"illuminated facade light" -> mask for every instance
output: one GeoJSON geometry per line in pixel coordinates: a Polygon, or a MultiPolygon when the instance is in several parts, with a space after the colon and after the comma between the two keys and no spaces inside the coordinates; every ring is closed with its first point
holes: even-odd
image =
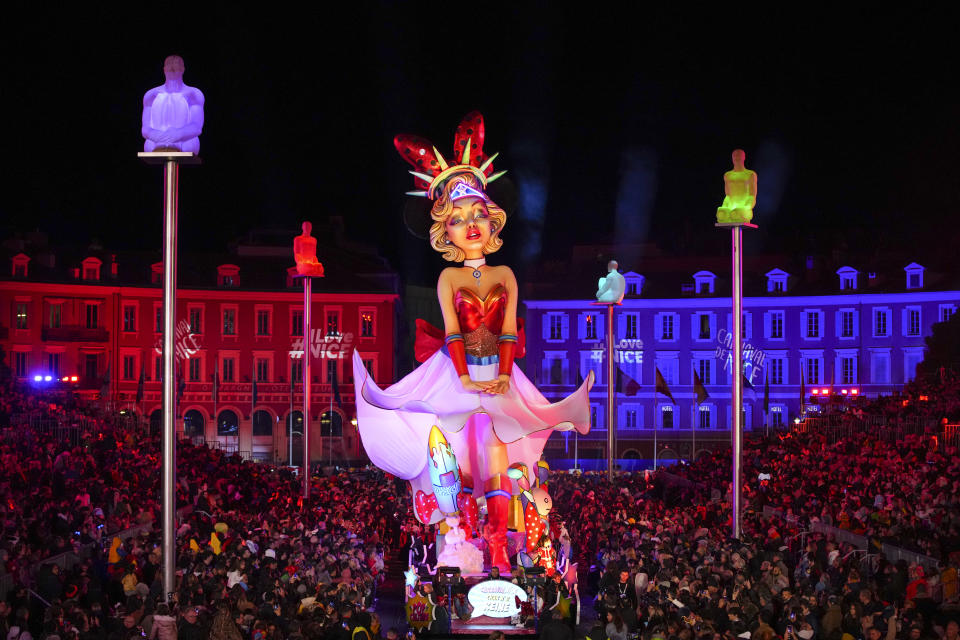
{"type": "Polygon", "coordinates": [[[850,393],[852,394],[850,395],[856,395],[858,394],[858,390],[856,389],[851,389],[850,393]]]}
{"type": "Polygon", "coordinates": [[[842,389],[841,392],[842,395],[846,395],[848,394],[848,390],[846,389],[842,389]]]}
{"type": "Polygon", "coordinates": [[[41,375],[35,375],[33,379],[34,379],[35,382],[41,382],[42,380],[43,379],[41,375]]]}
{"type": "Polygon", "coordinates": [[[76,375],[74,375],[70,377],[70,382],[78,382],[78,376],[76,375]]]}
{"type": "Polygon", "coordinates": [[[47,375],[43,377],[45,382],[49,382],[53,379],[51,375],[47,375]]]}
{"type": "Polygon", "coordinates": [[[812,395],[819,395],[819,390],[817,389],[813,389],[812,391],[812,395]]]}
{"type": "Polygon", "coordinates": [[[822,396],[823,395],[829,395],[830,391],[829,389],[825,388],[821,391],[822,396]]]}

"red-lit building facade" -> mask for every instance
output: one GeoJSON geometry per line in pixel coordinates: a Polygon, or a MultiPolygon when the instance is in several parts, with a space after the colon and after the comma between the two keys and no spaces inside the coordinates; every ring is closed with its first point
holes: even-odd
{"type": "MultiPolygon", "coordinates": [[[[183,435],[257,459],[286,462],[291,443],[295,462],[301,459],[302,400],[303,296],[300,281],[294,279],[289,247],[242,246],[226,256],[181,256],[179,268],[181,284],[177,296],[178,428],[183,435]],[[291,416],[294,434],[292,444],[287,437],[291,416]]],[[[15,243],[0,282],[0,342],[14,376],[24,384],[66,386],[90,398],[99,398],[119,409],[141,414],[156,430],[161,417],[162,265],[140,256],[120,256],[93,251],[64,260],[42,250],[35,257],[15,243]],[[53,268],[56,261],[66,262],[66,270],[53,268]]],[[[391,383],[395,376],[396,277],[376,255],[334,249],[324,258],[327,276],[313,285],[312,408],[310,413],[311,459],[340,461],[362,457],[356,426],[351,355],[356,349],[378,382],[391,383]]]]}

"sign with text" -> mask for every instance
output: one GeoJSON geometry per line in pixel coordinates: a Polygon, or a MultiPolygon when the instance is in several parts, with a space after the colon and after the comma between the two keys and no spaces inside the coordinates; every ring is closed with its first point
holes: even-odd
{"type": "MultiPolygon", "coordinates": [[[[615,343],[614,348],[614,361],[634,364],[642,364],[643,348],[643,341],[640,339],[622,339],[619,343],[615,343]]],[[[598,362],[604,361],[605,348],[598,348],[591,351],[591,359],[598,362]]]]}
{"type": "MultiPolygon", "coordinates": [[[[354,336],[351,332],[337,335],[322,335],[321,329],[315,329],[310,332],[313,334],[310,349],[312,358],[341,359],[350,359],[353,346],[354,336]]],[[[303,337],[293,340],[289,354],[291,358],[303,358],[304,341],[303,337]]]]}
{"type": "Polygon", "coordinates": [[[468,592],[467,597],[470,604],[474,609],[470,617],[475,618],[483,615],[500,618],[513,617],[521,611],[518,602],[527,602],[527,594],[523,589],[513,583],[502,580],[488,580],[477,584],[468,592]]]}
{"type": "MultiPolygon", "coordinates": [[[[749,342],[743,342],[742,347],[743,375],[753,385],[755,379],[762,380],[763,363],[766,357],[765,352],[749,342]]],[[[717,339],[716,358],[722,360],[727,373],[732,373],[732,358],[733,334],[725,329],[720,329],[717,333],[717,339]]]]}
{"type": "MultiPolygon", "coordinates": [[[[189,322],[185,319],[178,322],[175,328],[174,349],[176,359],[181,360],[187,359],[198,352],[202,348],[196,335],[191,332],[191,328],[189,322]]],[[[162,337],[155,343],[154,350],[158,355],[162,355],[163,338],[162,337]]]]}

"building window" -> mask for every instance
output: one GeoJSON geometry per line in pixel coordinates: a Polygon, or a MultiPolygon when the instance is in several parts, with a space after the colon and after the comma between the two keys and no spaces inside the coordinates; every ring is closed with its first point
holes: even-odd
{"type": "Polygon", "coordinates": [[[201,373],[201,359],[198,357],[193,357],[188,360],[188,382],[199,382],[202,380],[201,373]]]}
{"type": "Polygon", "coordinates": [[[597,316],[591,314],[585,315],[584,324],[584,339],[589,340],[597,340],[597,316]]]}
{"type": "Polygon", "coordinates": [[[136,370],[135,356],[131,355],[124,355],[122,359],[122,379],[128,381],[134,380],[136,377],[136,370]]]}
{"type": "Polygon", "coordinates": [[[543,362],[543,379],[546,384],[555,385],[561,385],[566,383],[567,357],[565,353],[559,352],[549,352],[545,354],[543,362]]]}
{"type": "Polygon", "coordinates": [[[626,286],[626,295],[632,296],[636,296],[638,290],[636,282],[629,282],[626,286]]]}
{"type": "Polygon", "coordinates": [[[625,314],[625,328],[624,339],[637,339],[637,331],[638,319],[637,314],[625,314]]]}
{"type": "Polygon", "coordinates": [[[712,384],[712,364],[714,360],[709,358],[698,358],[695,362],[695,369],[703,385],[707,385],[712,384]]]}
{"type": "Polygon", "coordinates": [[[154,380],[158,382],[162,382],[162,357],[159,355],[155,355],[154,360],[154,380]]]}
{"type": "Polygon", "coordinates": [[[554,340],[563,340],[563,332],[562,328],[563,324],[563,316],[558,314],[552,314],[548,316],[549,324],[549,339],[554,340]]]}
{"type": "Polygon", "coordinates": [[[232,336],[236,335],[236,309],[232,308],[223,309],[223,335],[228,336],[232,336]]]}
{"type": "Polygon", "coordinates": [[[660,372],[665,382],[669,385],[675,385],[679,384],[679,358],[675,355],[665,355],[661,353],[655,357],[655,366],[660,372]]]}
{"type": "Polygon", "coordinates": [[[855,334],[854,325],[854,310],[843,310],[839,312],[840,318],[840,338],[853,338],[855,334]]]}
{"type": "Polygon", "coordinates": [[[767,360],[769,380],[770,384],[780,385],[784,384],[784,358],[771,358],[767,360]]]}
{"type": "Polygon", "coordinates": [[[769,320],[769,337],[772,339],[784,339],[784,311],[771,311],[768,316],[769,320]]]}
{"type": "Polygon", "coordinates": [[[805,358],[805,384],[820,384],[820,362],[819,358],[805,358]]]}
{"type": "Polygon", "coordinates": [[[921,311],[919,307],[908,307],[906,310],[906,335],[912,337],[916,337],[921,335],[921,311]]]}
{"type": "Polygon", "coordinates": [[[128,333],[135,333],[137,329],[136,314],[136,306],[132,305],[123,305],[123,332],[128,333]]]}
{"type": "Polygon", "coordinates": [[[155,334],[162,334],[163,330],[163,314],[161,306],[155,306],[155,334]]]}
{"type": "Polygon", "coordinates": [[[330,310],[326,312],[326,336],[331,336],[335,337],[340,335],[340,329],[339,322],[340,314],[339,310],[330,310]]]}
{"type": "Polygon", "coordinates": [[[590,412],[591,428],[600,428],[599,417],[600,413],[599,410],[599,406],[595,404],[590,404],[590,412]]]}
{"type": "Polygon", "coordinates": [[[86,316],[86,329],[94,329],[99,328],[99,305],[94,303],[88,303],[85,308],[86,316]]]}
{"type": "Polygon", "coordinates": [[[269,360],[266,358],[256,358],[256,362],[255,366],[256,370],[256,378],[257,382],[269,382],[269,360]]]}
{"type": "Polygon", "coordinates": [[[15,328],[19,330],[24,330],[29,328],[29,317],[28,313],[29,303],[25,302],[17,302],[15,308],[15,328]]]}
{"type": "Polygon", "coordinates": [[[304,319],[302,310],[291,310],[291,336],[303,336],[303,325],[304,319]]]}
{"type": "Polygon", "coordinates": [[[62,325],[62,313],[63,307],[62,303],[50,303],[49,312],[49,328],[60,328],[62,325]]]}
{"type": "Polygon", "coordinates": [[[362,361],[365,368],[369,375],[376,381],[375,364],[375,359],[363,359],[362,361]]]}
{"type": "Polygon", "coordinates": [[[636,429],[638,426],[638,412],[635,408],[625,409],[624,416],[624,428],[631,429],[636,429]]]}
{"type": "Polygon", "coordinates": [[[193,334],[199,335],[203,333],[203,311],[202,307],[191,307],[188,312],[190,331],[193,334]]]}
{"type": "Polygon", "coordinates": [[[908,348],[904,349],[904,381],[909,382],[915,379],[917,367],[923,359],[923,347],[919,348],[908,348]]]}
{"type": "Polygon", "coordinates": [[[849,290],[853,290],[857,289],[857,283],[858,273],[856,269],[848,266],[844,266],[837,270],[837,274],[840,280],[840,288],[842,291],[849,290]]]}
{"type": "Polygon", "coordinates": [[[855,384],[857,381],[856,364],[856,357],[841,357],[841,384],[848,385],[855,384]]]}
{"type": "Polygon", "coordinates": [[[217,266],[218,286],[228,288],[239,286],[239,268],[237,265],[227,264],[217,266]]]}
{"type": "Polygon", "coordinates": [[[303,358],[291,359],[291,381],[294,383],[302,383],[303,379],[303,358]]]}
{"type": "Polygon", "coordinates": [[[375,311],[371,309],[364,309],[360,311],[360,337],[371,338],[375,337],[375,311]]]}
{"type": "Polygon", "coordinates": [[[701,429],[707,429],[711,428],[711,406],[702,405],[698,407],[698,427],[701,429]]]}
{"type": "Polygon", "coordinates": [[[674,416],[673,407],[668,405],[661,406],[661,427],[665,429],[672,429],[674,426],[674,416]]]}
{"type": "Polygon", "coordinates": [[[62,353],[56,352],[48,353],[48,372],[55,377],[60,377],[62,358],[62,353]]]}
{"type": "Polygon", "coordinates": [[[710,294],[714,293],[716,275],[708,271],[701,271],[694,274],[695,290],[697,294],[710,294]]]}
{"type": "Polygon", "coordinates": [[[888,321],[889,309],[874,309],[874,337],[888,337],[888,321]]]}
{"type": "Polygon", "coordinates": [[[775,405],[771,407],[771,418],[772,426],[777,427],[782,427],[784,424],[784,409],[782,405],[775,405]]]}
{"type": "Polygon", "coordinates": [[[674,340],[674,314],[665,314],[661,316],[661,340],[674,340]]]}
{"type": "Polygon", "coordinates": [[[257,321],[257,336],[270,336],[270,311],[266,309],[258,309],[256,313],[257,321]]]}
{"type": "Polygon", "coordinates": [[[698,314],[698,325],[699,329],[697,338],[702,340],[711,338],[710,316],[707,314],[698,314]]]}
{"type": "Polygon", "coordinates": [[[956,305],[950,304],[943,304],[939,306],[940,316],[940,322],[948,322],[956,312],[956,305]]]}
{"type": "Polygon", "coordinates": [[[890,352],[887,348],[886,350],[877,350],[871,352],[871,382],[874,384],[890,384],[890,352]]]}
{"type": "Polygon", "coordinates": [[[767,293],[783,293],[786,289],[786,284],[789,274],[781,269],[775,269],[766,273],[767,281],[767,293]]]}
{"type": "Polygon", "coordinates": [[[820,311],[805,311],[806,319],[806,331],[805,336],[809,339],[821,338],[820,315],[820,311]]]}
{"type": "Polygon", "coordinates": [[[14,353],[14,368],[15,376],[19,378],[25,378],[28,374],[28,352],[19,351],[14,353]]]}
{"type": "Polygon", "coordinates": [[[338,373],[337,360],[332,359],[328,359],[326,362],[326,384],[332,384],[335,378],[337,378],[339,384],[338,373]]]}
{"type": "Polygon", "coordinates": [[[906,289],[918,289],[923,288],[923,275],[926,268],[916,263],[912,263],[904,268],[906,275],[906,289]]]}
{"type": "Polygon", "coordinates": [[[235,377],[236,359],[232,357],[228,357],[222,359],[222,369],[223,367],[222,380],[225,383],[231,383],[235,382],[235,377]]]}
{"type": "Polygon", "coordinates": [[[102,261],[94,257],[90,257],[82,261],[82,276],[84,281],[100,281],[100,273],[102,261]]]}

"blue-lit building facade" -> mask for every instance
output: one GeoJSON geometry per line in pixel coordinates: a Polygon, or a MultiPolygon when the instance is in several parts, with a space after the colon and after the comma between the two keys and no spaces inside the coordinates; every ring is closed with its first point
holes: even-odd
{"type": "MultiPolygon", "coordinates": [[[[841,401],[894,393],[914,377],[933,324],[950,318],[960,304],[960,290],[949,276],[933,275],[922,264],[900,265],[899,272],[880,274],[846,265],[797,276],[777,267],[745,273],[743,333],[745,377],[753,386],[744,390],[744,428],[754,430],[785,424],[817,408],[813,401],[824,395],[841,401]],[[769,412],[764,412],[764,392],[768,392],[769,412]]],[[[720,261],[714,261],[714,270],[687,271],[685,275],[666,269],[649,275],[626,270],[627,294],[614,315],[616,365],[623,374],[617,385],[614,425],[620,458],[633,440],[651,439],[655,430],[662,439],[683,431],[706,442],[711,436],[727,442],[731,420],[731,302],[728,282],[718,279],[720,261]],[[695,371],[709,397],[697,404],[694,383],[695,371]],[[654,390],[657,368],[674,398],[654,390]]],[[[589,299],[539,298],[535,291],[525,300],[527,335],[526,372],[550,401],[565,397],[592,369],[597,381],[591,393],[593,433],[580,441],[580,446],[606,441],[606,309],[589,299]]]]}

